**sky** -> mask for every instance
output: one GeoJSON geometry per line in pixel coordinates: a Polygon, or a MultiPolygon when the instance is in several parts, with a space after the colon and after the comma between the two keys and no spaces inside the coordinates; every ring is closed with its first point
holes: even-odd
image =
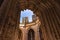
{"type": "Polygon", "coordinates": [[[24,17],[28,17],[29,22],[32,22],[32,15],[35,15],[32,13],[34,12],[28,9],[27,9],[23,11],[21,11],[20,19],[20,23],[22,23],[22,18],[24,17]]]}

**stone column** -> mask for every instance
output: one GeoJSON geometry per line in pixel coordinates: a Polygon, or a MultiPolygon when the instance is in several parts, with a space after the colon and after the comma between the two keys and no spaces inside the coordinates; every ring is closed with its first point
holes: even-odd
{"type": "Polygon", "coordinates": [[[35,34],[35,40],[40,40],[39,32],[39,28],[37,23],[35,26],[37,27],[34,28],[35,34]]]}
{"type": "Polygon", "coordinates": [[[27,38],[27,32],[26,28],[20,28],[21,31],[22,29],[22,40],[27,40],[28,36],[27,38]]]}

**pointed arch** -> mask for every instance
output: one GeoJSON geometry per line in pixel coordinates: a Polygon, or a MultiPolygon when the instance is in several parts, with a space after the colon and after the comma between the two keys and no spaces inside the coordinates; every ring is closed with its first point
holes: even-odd
{"type": "Polygon", "coordinates": [[[28,40],[35,40],[35,34],[34,30],[30,29],[28,32],[28,40]]]}

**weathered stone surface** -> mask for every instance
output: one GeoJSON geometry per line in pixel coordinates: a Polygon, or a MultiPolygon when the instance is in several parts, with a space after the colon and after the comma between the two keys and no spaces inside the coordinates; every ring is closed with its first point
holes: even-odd
{"type": "Polygon", "coordinates": [[[41,24],[40,28],[42,33],[42,37],[43,39],[41,40],[45,39],[43,40],[60,40],[60,2],[59,4],[60,1],[58,0],[45,0],[47,1],[43,0],[4,0],[3,4],[0,6],[0,40],[19,40],[18,36],[19,30],[18,32],[19,28],[19,23],[20,11],[25,9],[29,9],[33,11],[39,18],[41,22],[41,24]]]}

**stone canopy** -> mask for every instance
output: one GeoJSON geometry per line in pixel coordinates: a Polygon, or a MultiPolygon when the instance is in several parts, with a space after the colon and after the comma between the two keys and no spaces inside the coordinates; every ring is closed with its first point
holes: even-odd
{"type": "Polygon", "coordinates": [[[33,11],[39,18],[40,22],[41,20],[41,25],[39,29],[43,30],[42,31],[42,36],[44,40],[60,40],[60,1],[58,0],[4,0],[1,6],[0,7],[0,40],[19,40],[18,35],[20,29],[19,28],[19,22],[20,18],[19,20],[20,16],[20,11],[22,10],[29,9],[33,11]]]}

